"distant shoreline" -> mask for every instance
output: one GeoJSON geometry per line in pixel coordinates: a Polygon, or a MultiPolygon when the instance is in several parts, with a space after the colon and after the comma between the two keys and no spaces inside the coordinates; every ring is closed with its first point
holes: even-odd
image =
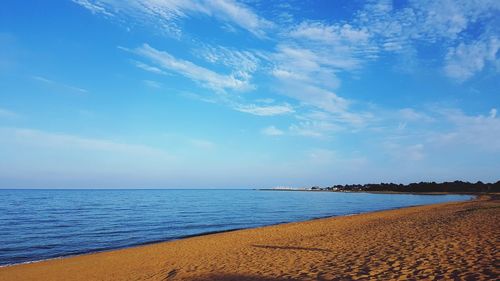
{"type": "Polygon", "coordinates": [[[265,188],[260,189],[254,189],[260,191],[282,191],[313,192],[319,192],[342,193],[358,193],[381,194],[399,194],[422,195],[476,195],[474,196],[491,195],[500,194],[499,192],[427,192],[405,191],[338,191],[326,190],[322,189],[322,190],[298,189],[281,189],[265,188]]]}
{"type": "Polygon", "coordinates": [[[493,183],[484,183],[480,181],[475,183],[460,181],[457,180],[452,182],[443,182],[439,183],[435,182],[422,182],[406,184],[387,183],[334,185],[327,187],[321,187],[317,186],[297,188],[286,186],[282,186],[271,188],[263,188],[258,190],[292,191],[319,191],[342,192],[356,192],[379,193],[386,193],[425,194],[477,194],[500,193],[500,180],[493,183]]]}

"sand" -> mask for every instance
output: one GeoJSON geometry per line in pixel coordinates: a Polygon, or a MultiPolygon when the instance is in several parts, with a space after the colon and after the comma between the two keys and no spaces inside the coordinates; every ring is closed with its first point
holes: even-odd
{"type": "Polygon", "coordinates": [[[500,275],[500,255],[498,249],[500,245],[500,200],[484,197],[472,201],[415,207],[350,216],[323,219],[216,234],[113,251],[0,268],[0,280],[248,280],[454,280],[493,280],[500,275]]]}

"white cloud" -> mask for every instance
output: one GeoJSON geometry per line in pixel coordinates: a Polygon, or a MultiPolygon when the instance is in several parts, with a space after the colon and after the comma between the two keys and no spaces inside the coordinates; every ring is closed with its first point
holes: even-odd
{"type": "MultiPolygon", "coordinates": [[[[393,7],[392,1],[369,1],[365,6],[354,14],[352,19],[347,22],[335,23],[305,20],[289,28],[283,27],[286,40],[276,54],[282,57],[275,74],[285,75],[292,79],[306,80],[312,71],[329,71],[328,76],[333,77],[340,71],[353,71],[359,69],[368,62],[378,58],[384,53],[397,53],[403,56],[409,54],[418,57],[417,45],[422,42],[429,44],[442,43],[450,48],[446,57],[446,74],[453,78],[465,80],[483,68],[485,60],[494,61],[498,46],[498,27],[479,29],[477,38],[487,38],[488,46],[475,46],[483,41],[472,38],[471,43],[465,44],[463,32],[481,20],[494,26],[491,21],[500,10],[500,1],[471,1],[467,0],[451,1],[409,1],[405,7],[393,7]],[[289,68],[281,66],[283,61],[290,61],[289,68]]],[[[323,83],[319,83],[320,87],[325,87],[323,83]]],[[[493,62],[498,66],[500,62],[493,62]]]]}
{"type": "MultiPolygon", "coordinates": [[[[422,1],[409,1],[402,7],[393,5],[393,1],[369,1],[348,20],[332,22],[315,20],[298,20],[291,14],[281,27],[254,12],[249,5],[230,0],[194,1],[165,0],[123,1],[106,0],[94,1],[87,0],[79,4],[98,13],[101,8],[108,12],[118,16],[132,17],[141,23],[152,24],[172,31],[179,36],[183,31],[180,24],[191,17],[209,16],[219,21],[221,26],[234,30],[239,27],[261,38],[272,36],[261,49],[246,50],[241,48],[213,45],[203,42],[203,38],[189,38],[196,46],[190,51],[199,59],[204,59],[203,63],[178,58],[167,52],[158,50],[146,44],[130,51],[147,59],[151,63],[135,62],[136,66],[152,73],[164,74],[175,73],[186,77],[217,93],[212,96],[193,94],[189,95],[205,101],[221,103],[238,111],[261,116],[269,116],[293,113],[301,122],[291,125],[288,129],[296,135],[325,136],[336,131],[348,129],[358,130],[376,119],[380,122],[381,118],[376,114],[355,108],[366,104],[355,101],[340,91],[340,78],[347,74],[358,75],[364,66],[387,54],[396,54],[405,59],[405,67],[418,58],[420,45],[431,46],[442,59],[436,62],[440,68],[444,64],[444,75],[462,81],[469,79],[490,65],[496,66],[500,71],[500,61],[496,58],[500,46],[496,27],[482,28],[478,23],[490,24],[500,9],[500,2],[492,0],[422,1]],[[255,90],[257,81],[252,78],[267,75],[263,84],[259,84],[259,88],[289,98],[294,105],[267,103],[247,104],[238,92],[255,90]],[[466,34],[467,30],[477,27],[477,34],[466,34]]],[[[437,122],[433,116],[408,108],[388,114],[400,124],[401,129],[428,122],[437,122]]]]}
{"type": "Polygon", "coordinates": [[[414,1],[411,6],[417,16],[415,20],[417,24],[416,28],[418,28],[415,32],[420,35],[420,39],[434,41],[441,39],[459,39],[460,34],[464,31],[471,25],[475,23],[480,19],[486,19],[495,16],[495,11],[498,12],[500,5],[498,1],[492,0],[472,0],[438,1],[427,0],[423,1],[414,1]]]}
{"type": "Polygon", "coordinates": [[[181,37],[182,31],[179,25],[182,21],[190,16],[212,16],[221,21],[235,25],[248,31],[258,37],[264,37],[268,29],[273,27],[273,23],[259,16],[246,5],[230,0],[204,0],[200,1],[190,0],[166,0],[162,1],[154,0],[125,0],[121,1],[109,0],[74,0],[74,2],[89,10],[93,13],[99,13],[120,18],[131,18],[143,24],[158,27],[161,31],[165,31],[175,37],[181,37]]]}
{"type": "Polygon", "coordinates": [[[366,29],[357,29],[348,24],[338,25],[329,25],[319,22],[302,22],[290,32],[291,37],[301,38],[326,43],[332,45],[343,43],[358,44],[366,43],[370,36],[366,29]]]}
{"type": "Polygon", "coordinates": [[[271,104],[275,102],[275,100],[271,98],[265,98],[261,99],[256,99],[255,102],[267,104],[271,104]]]}
{"type": "Polygon", "coordinates": [[[485,65],[488,63],[495,65],[500,63],[500,59],[497,58],[497,54],[500,47],[500,41],[496,36],[487,40],[481,40],[473,42],[469,44],[461,43],[456,47],[451,47],[446,56],[444,68],[446,75],[459,81],[465,81],[484,69],[485,65]]]}
{"type": "Polygon", "coordinates": [[[248,82],[249,77],[237,77],[234,75],[225,75],[217,73],[209,69],[200,66],[186,60],[178,59],[164,51],[160,51],[146,44],[144,44],[140,47],[131,51],[136,54],[145,57],[162,69],[175,72],[184,76],[209,88],[216,90],[232,89],[233,90],[247,90],[252,88],[252,85],[248,82]]]}
{"type": "Polygon", "coordinates": [[[294,111],[293,107],[287,104],[279,105],[266,105],[244,104],[238,104],[233,107],[235,110],[260,116],[270,116],[286,114],[293,113],[294,111]]]}
{"type": "MultiPolygon", "coordinates": [[[[328,46],[319,45],[308,45],[306,42],[294,41],[293,42],[278,45],[273,58],[278,69],[283,69],[292,72],[307,74],[317,74],[321,75],[316,79],[322,79],[319,81],[328,85],[326,82],[331,81],[336,78],[334,74],[336,71],[343,70],[353,70],[359,68],[359,61],[355,58],[349,56],[346,52],[333,49],[328,46]],[[326,77],[320,76],[326,72],[326,77]],[[328,76],[330,80],[326,79],[328,76]]],[[[330,84],[332,88],[339,84],[338,83],[330,84]]],[[[311,82],[310,77],[307,77],[311,82]]]]}
{"type": "Polygon", "coordinates": [[[284,134],[284,132],[283,131],[279,129],[274,126],[269,126],[261,130],[261,133],[265,135],[272,136],[279,136],[284,134]]]}
{"type": "Polygon", "coordinates": [[[92,2],[88,0],[73,0],[74,3],[78,4],[92,12],[94,14],[101,14],[109,16],[112,16],[112,14],[105,9],[100,3],[96,1],[92,2]]]}
{"type": "Polygon", "coordinates": [[[289,130],[292,135],[296,135],[309,137],[320,138],[325,137],[329,135],[333,132],[338,131],[342,129],[340,126],[328,121],[305,121],[290,125],[289,130]]]}
{"type": "Polygon", "coordinates": [[[298,101],[302,104],[320,109],[345,121],[356,119],[355,115],[348,109],[350,101],[337,95],[332,89],[338,87],[339,82],[336,77],[335,70],[336,64],[329,60],[328,56],[323,56],[310,49],[304,49],[293,47],[286,45],[280,45],[274,57],[275,67],[271,73],[276,80],[277,84],[276,89],[277,93],[294,99],[298,101]]]}
{"type": "Polygon", "coordinates": [[[257,70],[260,65],[261,60],[259,57],[259,55],[251,51],[243,50],[237,50],[221,46],[205,46],[205,47],[195,50],[194,54],[201,57],[208,62],[215,64],[222,65],[229,68],[234,73],[238,76],[248,78],[257,70]]]}
{"type": "Polygon", "coordinates": [[[202,95],[197,94],[193,93],[184,93],[183,95],[186,97],[197,100],[209,103],[217,103],[225,105],[236,111],[242,112],[258,116],[268,116],[285,115],[295,113],[295,108],[291,105],[287,103],[275,104],[274,99],[257,99],[253,101],[256,103],[251,103],[243,101],[243,99],[230,95],[216,95],[211,98],[208,98],[202,95]]]}
{"type": "Polygon", "coordinates": [[[209,0],[205,2],[209,8],[211,8],[213,14],[223,19],[236,24],[242,28],[247,30],[259,37],[265,36],[265,30],[273,27],[273,23],[265,19],[260,17],[255,13],[251,9],[244,5],[235,1],[229,0],[209,0]]]}
{"type": "MultiPolygon", "coordinates": [[[[169,74],[157,67],[146,64],[142,62],[137,61],[133,61],[134,65],[139,68],[144,70],[155,74],[160,74],[167,75],[169,74]]],[[[131,50],[125,49],[123,49],[129,51],[131,50]]]]}
{"type": "Polygon", "coordinates": [[[362,63],[368,59],[375,58],[374,55],[378,52],[378,47],[371,43],[371,35],[366,27],[355,27],[347,23],[341,24],[327,24],[323,22],[315,21],[304,21],[297,25],[290,31],[289,36],[294,39],[295,43],[312,50],[318,54],[329,65],[337,69],[344,70],[354,70],[360,68],[362,63]]]}
{"type": "Polygon", "coordinates": [[[496,108],[492,108],[490,111],[489,117],[492,118],[496,118],[497,114],[497,110],[496,108]]]}
{"type": "Polygon", "coordinates": [[[206,97],[205,95],[201,95],[196,93],[191,92],[187,92],[181,91],[180,94],[182,96],[190,99],[204,102],[208,103],[213,104],[220,102],[216,97],[206,97]]]}
{"type": "MultiPolygon", "coordinates": [[[[340,82],[336,73],[342,71],[353,71],[359,67],[359,60],[353,54],[351,47],[342,45],[352,41],[366,41],[364,37],[349,33],[351,26],[340,27],[336,29],[320,24],[309,23],[303,24],[291,31],[290,40],[277,46],[275,53],[270,56],[273,66],[271,74],[276,80],[275,91],[280,94],[298,101],[303,105],[322,110],[330,117],[330,121],[339,122],[349,126],[353,125],[358,126],[364,123],[366,118],[365,113],[355,113],[349,108],[351,101],[336,94],[335,90],[339,87],[340,82]],[[326,32],[330,38],[324,38],[326,32]],[[317,43],[310,43],[314,39],[317,43]]],[[[294,128],[301,135],[316,136],[320,134],[315,130],[294,128]]],[[[314,122],[319,120],[309,120],[314,122]]]]}
{"type": "MultiPolygon", "coordinates": [[[[493,109],[483,115],[469,115],[456,108],[446,108],[440,107],[431,107],[427,110],[420,112],[412,112],[406,122],[400,124],[399,129],[394,131],[394,127],[382,127],[377,131],[373,131],[371,142],[376,145],[380,145],[385,153],[382,157],[386,155],[399,162],[405,164],[404,160],[421,161],[429,165],[436,165],[440,167],[452,167],[468,160],[473,161],[480,161],[477,159],[493,159],[500,151],[500,144],[495,140],[500,139],[500,119],[496,118],[496,111],[493,109]],[[450,160],[457,163],[445,163],[450,160]]],[[[396,115],[387,115],[381,124],[387,124],[393,117],[395,122],[401,120],[400,114],[396,115]]],[[[431,166],[420,166],[424,170],[431,166]]],[[[478,163],[478,166],[488,164],[478,163]]]]}
{"type": "Polygon", "coordinates": [[[331,113],[335,113],[344,112],[347,108],[349,101],[336,95],[336,94],[332,92],[318,87],[313,85],[307,84],[297,83],[290,81],[285,89],[283,89],[287,92],[283,92],[285,95],[296,99],[306,104],[314,106],[323,110],[331,113]]]}
{"type": "Polygon", "coordinates": [[[431,140],[434,143],[446,146],[453,146],[464,145],[470,149],[485,150],[487,151],[500,152],[500,142],[496,141],[500,138],[500,119],[496,118],[496,110],[490,110],[489,116],[477,115],[465,115],[462,111],[454,109],[445,109],[440,112],[453,126],[451,129],[444,132],[435,133],[431,140]]]}
{"type": "Polygon", "coordinates": [[[403,8],[394,8],[391,1],[376,1],[367,4],[364,9],[358,11],[352,23],[359,28],[366,28],[370,38],[368,45],[379,51],[405,53],[418,48],[417,43],[434,44],[438,43],[436,54],[440,54],[439,48],[443,46],[449,46],[447,54],[443,55],[445,74],[454,79],[462,81],[469,79],[477,72],[482,70],[487,60],[494,60],[494,54],[498,49],[497,44],[491,41],[492,36],[497,39],[498,29],[494,20],[500,10],[500,1],[486,0],[428,1],[409,1],[408,5],[403,8]],[[472,26],[477,29],[474,37],[464,34],[472,26]],[[484,24],[485,28],[476,28],[479,22],[484,24]]]}

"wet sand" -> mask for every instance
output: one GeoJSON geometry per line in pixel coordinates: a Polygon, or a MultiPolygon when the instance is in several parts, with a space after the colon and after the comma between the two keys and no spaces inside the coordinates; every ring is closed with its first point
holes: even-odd
{"type": "Polygon", "coordinates": [[[493,280],[500,275],[500,200],[489,197],[483,197],[472,201],[415,207],[350,216],[323,219],[208,235],[132,248],[0,268],[0,280],[248,280],[423,280],[493,280]]]}

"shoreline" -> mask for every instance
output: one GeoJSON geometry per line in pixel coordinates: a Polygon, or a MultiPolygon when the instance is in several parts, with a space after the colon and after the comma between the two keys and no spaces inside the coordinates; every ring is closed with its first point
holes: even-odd
{"type": "MultiPolygon", "coordinates": [[[[215,274],[213,270],[188,270],[182,275],[179,268],[189,268],[192,257],[196,265],[196,256],[192,255],[193,251],[200,252],[201,257],[211,256],[220,262],[214,263],[210,263],[211,259],[202,260],[216,267],[231,263],[245,251],[239,252],[235,257],[235,253],[229,253],[233,248],[222,249],[211,247],[215,244],[223,248],[227,247],[221,240],[236,240],[241,243],[233,243],[236,248],[246,243],[248,239],[254,242],[261,242],[243,246],[246,250],[252,253],[257,249],[289,249],[299,255],[307,248],[320,252],[324,250],[334,251],[327,247],[320,247],[324,241],[315,241],[315,239],[304,240],[303,235],[309,232],[314,233],[309,228],[314,227],[321,232],[325,226],[337,230],[334,224],[343,224],[350,221],[359,221],[363,223],[340,229],[349,232],[361,226],[365,223],[374,224],[369,220],[396,217],[405,220],[405,213],[414,215],[422,211],[430,216],[429,210],[443,210],[466,207],[470,205],[493,205],[489,212],[495,212],[498,207],[498,201],[494,197],[482,195],[465,201],[459,201],[375,211],[366,213],[313,219],[301,222],[293,222],[240,230],[225,231],[214,234],[197,235],[193,237],[146,244],[125,248],[71,256],[61,257],[40,261],[2,266],[0,270],[0,280],[16,280],[16,276],[23,276],[27,280],[49,280],[40,277],[42,273],[51,275],[50,280],[86,280],[90,276],[104,275],[93,279],[102,280],[127,280],[128,278],[115,277],[109,278],[117,271],[124,270],[135,276],[141,276],[148,275],[152,269],[144,270],[136,270],[138,266],[142,264],[147,267],[157,265],[159,260],[170,260],[172,256],[190,257],[190,259],[180,259],[184,266],[174,263],[167,266],[176,268],[175,275],[165,280],[194,280],[197,275],[210,272],[215,274]],[[280,235],[276,236],[276,232],[283,232],[283,236],[292,239],[282,246],[270,246],[266,244],[280,238],[280,235]],[[67,266],[80,270],[80,277],[67,275],[65,270],[67,266]],[[107,270],[99,267],[93,269],[92,266],[106,261],[112,269],[107,270]],[[273,236],[272,240],[266,242],[265,234],[273,236]],[[297,247],[301,243],[309,243],[309,247],[297,247]],[[235,238],[242,236],[249,238],[241,241],[235,238]],[[138,255],[145,259],[133,259],[138,255]],[[225,262],[220,263],[221,256],[225,262]],[[301,238],[297,240],[297,232],[301,238]],[[176,279],[176,275],[181,279],[176,279]]],[[[246,275],[238,279],[247,280],[282,280],[280,279],[259,279],[245,278],[246,275]]],[[[161,280],[166,278],[151,277],[147,280],[161,280]]],[[[296,280],[312,280],[314,279],[300,278],[296,280]]],[[[167,265],[162,264],[157,270],[163,268],[167,265]]],[[[258,254],[251,259],[259,258],[258,254]]],[[[323,235],[331,235],[329,231],[323,235]]],[[[238,280],[236,279],[220,279],[224,280],[238,280]]],[[[221,278],[211,279],[206,280],[216,280],[221,278]]]]}
{"type": "MultiPolygon", "coordinates": [[[[187,239],[197,237],[201,237],[216,234],[232,232],[242,230],[253,229],[259,227],[252,227],[248,228],[238,228],[225,230],[204,232],[196,234],[188,235],[170,239],[160,240],[151,241],[137,244],[133,244],[128,246],[113,248],[98,250],[100,249],[75,254],[71,254],[54,257],[38,260],[9,264],[0,265],[0,268],[10,267],[27,264],[31,264],[60,259],[64,259],[83,256],[117,251],[142,247],[150,245],[165,243],[187,239]]],[[[260,227],[265,227],[270,226],[279,225],[281,224],[270,225],[262,226],[260,227]]],[[[319,218],[315,218],[311,220],[317,219],[321,219],[319,218]]],[[[293,223],[292,221],[288,223],[293,223]]],[[[287,223],[280,223],[285,224],[287,223]]]]}
{"type": "Polygon", "coordinates": [[[0,269],[7,267],[11,267],[20,265],[37,263],[54,260],[64,259],[89,255],[112,252],[121,250],[138,248],[146,246],[165,243],[193,238],[237,231],[263,228],[290,224],[307,222],[325,219],[346,217],[381,212],[417,207],[438,205],[472,201],[488,195],[486,194],[469,194],[447,193],[428,193],[424,194],[420,193],[396,192],[376,192],[354,191],[338,191],[316,190],[284,190],[262,189],[257,189],[261,191],[303,191],[318,192],[361,193],[386,194],[432,195],[473,195],[473,197],[469,199],[431,204],[421,205],[411,205],[371,211],[365,212],[357,212],[340,215],[331,215],[311,218],[306,220],[284,222],[259,226],[254,227],[238,228],[216,231],[210,231],[193,234],[167,239],[163,239],[145,242],[121,247],[117,247],[102,249],[98,249],[80,253],[63,255],[44,259],[8,264],[0,265],[0,269]]]}

